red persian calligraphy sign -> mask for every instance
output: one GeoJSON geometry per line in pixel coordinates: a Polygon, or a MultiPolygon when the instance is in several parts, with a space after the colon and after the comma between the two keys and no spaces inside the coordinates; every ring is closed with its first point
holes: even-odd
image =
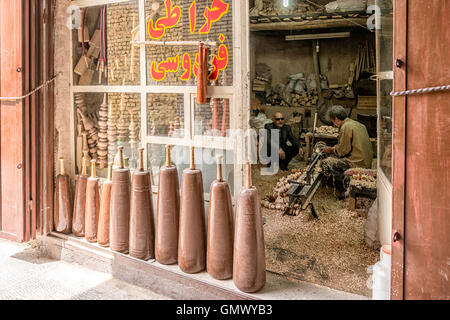
{"type": "MultiPolygon", "coordinates": [[[[151,39],[160,39],[166,34],[166,30],[177,26],[181,20],[182,12],[181,8],[175,4],[173,0],[164,0],[166,12],[165,16],[161,17],[154,22],[151,18],[148,23],[148,34],[151,39]]],[[[203,15],[206,21],[199,30],[199,34],[209,34],[213,24],[220,21],[229,11],[230,5],[223,0],[212,0],[211,6],[206,6],[203,15]]],[[[214,81],[218,79],[220,72],[227,68],[229,61],[229,54],[227,46],[224,44],[226,37],[221,33],[219,37],[220,45],[216,53],[212,59],[212,69],[208,77],[208,81],[214,81]]],[[[158,63],[152,60],[150,73],[153,80],[158,81],[163,81],[169,72],[176,73],[180,70],[180,54],[158,63]]],[[[198,55],[197,53],[193,62],[189,53],[186,52],[182,54],[181,65],[184,72],[180,78],[183,81],[190,81],[192,73],[197,78],[198,70],[198,55]]],[[[189,29],[191,34],[196,34],[197,18],[197,2],[194,0],[189,7],[188,13],[189,15],[189,29]]]]}

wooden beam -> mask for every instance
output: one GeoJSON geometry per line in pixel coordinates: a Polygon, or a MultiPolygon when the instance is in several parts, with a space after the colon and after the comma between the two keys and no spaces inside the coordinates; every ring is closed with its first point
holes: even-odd
{"type": "Polygon", "coordinates": [[[271,31],[294,30],[307,30],[316,29],[339,28],[343,28],[356,27],[360,26],[366,28],[367,19],[363,18],[350,18],[348,19],[341,19],[315,20],[295,22],[286,22],[264,23],[250,24],[250,31],[271,31]]]}

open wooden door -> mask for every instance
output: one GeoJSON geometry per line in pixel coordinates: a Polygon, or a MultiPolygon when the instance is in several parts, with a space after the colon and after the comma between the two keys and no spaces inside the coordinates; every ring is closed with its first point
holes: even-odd
{"type": "MultiPolygon", "coordinates": [[[[450,91],[440,91],[398,97],[394,98],[393,187],[393,222],[392,299],[450,299],[450,253],[448,244],[450,243],[450,205],[448,201],[450,193],[450,91]]],[[[427,1],[397,0],[395,4],[394,37],[394,90],[398,91],[450,85],[450,66],[448,62],[448,55],[450,51],[450,31],[447,27],[450,10],[450,1],[432,0],[427,1]]]]}
{"type": "MultiPolygon", "coordinates": [[[[25,240],[25,181],[24,168],[25,164],[24,157],[24,105],[22,100],[0,100],[0,157],[1,161],[0,170],[0,237],[20,242],[25,240]]],[[[22,96],[24,88],[23,73],[23,64],[22,1],[6,0],[0,2],[0,97],[13,97],[22,96]]]]}

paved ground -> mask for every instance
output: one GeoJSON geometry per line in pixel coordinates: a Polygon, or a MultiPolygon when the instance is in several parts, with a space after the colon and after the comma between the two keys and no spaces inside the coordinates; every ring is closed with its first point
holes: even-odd
{"type": "Polygon", "coordinates": [[[151,291],[114,279],[108,274],[94,271],[78,265],[53,260],[40,256],[37,250],[33,249],[29,244],[18,244],[0,239],[0,300],[162,300],[169,299],[151,291]]]}

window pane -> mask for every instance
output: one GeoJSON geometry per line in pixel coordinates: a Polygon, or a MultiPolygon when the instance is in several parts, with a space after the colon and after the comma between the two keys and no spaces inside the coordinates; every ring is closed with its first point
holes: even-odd
{"type": "Polygon", "coordinates": [[[124,147],[124,153],[126,165],[136,169],[137,163],[137,149],[140,143],[140,98],[139,94],[131,94],[125,93],[121,94],[103,93],[75,93],[74,97],[76,120],[76,165],[79,173],[82,165],[81,160],[83,156],[97,160],[98,172],[100,177],[106,177],[106,169],[108,162],[116,160],[117,148],[120,145],[124,147]],[[85,133],[86,138],[82,137],[85,133]]]}
{"type": "Polygon", "coordinates": [[[140,85],[140,70],[139,47],[132,48],[130,42],[132,38],[132,31],[138,24],[138,1],[131,1],[123,3],[113,4],[102,6],[90,7],[85,10],[81,9],[81,19],[84,23],[85,28],[84,37],[80,29],[73,29],[73,51],[74,85],[140,85]],[[106,8],[103,19],[103,8],[106,8]],[[102,29],[106,31],[102,35],[102,29]],[[103,73],[100,72],[103,66],[103,73]],[[83,39],[84,41],[84,51],[83,48],[83,39]]]}
{"type": "Polygon", "coordinates": [[[380,59],[379,71],[393,71],[393,0],[377,0],[377,4],[381,10],[381,24],[380,28],[377,33],[378,38],[380,59]]]}
{"type": "MultiPolygon", "coordinates": [[[[379,117],[380,128],[379,139],[379,153],[378,158],[380,163],[380,167],[390,181],[392,181],[392,97],[389,95],[393,88],[393,84],[392,80],[382,80],[379,82],[378,95],[380,96],[379,117]]],[[[393,0],[377,0],[376,3],[381,10],[380,28],[377,31],[377,41],[379,50],[377,54],[379,57],[378,72],[385,72],[393,70],[393,0]]]]}
{"type": "Polygon", "coordinates": [[[195,103],[194,128],[195,135],[225,137],[229,137],[230,121],[230,99],[215,98],[213,99],[209,99],[207,104],[202,105],[195,103]]]}
{"type": "MultiPolygon", "coordinates": [[[[147,28],[146,41],[217,41],[217,46],[209,51],[209,61],[210,73],[219,86],[231,86],[233,82],[232,9],[232,0],[223,0],[217,1],[218,7],[214,7],[213,11],[220,14],[220,19],[216,22],[210,22],[210,30],[208,30],[204,14],[207,6],[211,7],[213,2],[206,0],[182,0],[172,1],[173,5],[171,9],[173,14],[174,20],[167,19],[166,1],[159,1],[159,9],[153,0],[146,0],[146,24],[147,28]],[[218,73],[216,77],[212,65],[217,66],[218,73]],[[148,25],[151,19],[152,24],[148,25]]],[[[192,86],[196,85],[196,77],[194,71],[194,64],[199,50],[197,46],[166,46],[146,45],[147,57],[147,85],[161,85],[192,86]],[[176,64],[168,65],[169,59],[176,64]]]]}
{"type": "MultiPolygon", "coordinates": [[[[196,167],[202,171],[204,192],[209,193],[210,186],[217,178],[217,172],[216,155],[224,155],[223,177],[230,185],[231,192],[234,193],[234,152],[222,150],[205,148],[203,149],[198,148],[195,152],[195,157],[196,167]]],[[[150,144],[148,147],[148,157],[149,163],[148,167],[152,174],[152,182],[154,186],[158,186],[159,171],[162,166],[165,166],[166,156],[166,145],[150,144]]],[[[179,181],[181,185],[182,171],[190,167],[190,147],[186,146],[172,146],[171,153],[172,164],[178,168],[179,181]]]]}
{"type": "Polygon", "coordinates": [[[179,138],[183,138],[185,125],[184,120],[184,94],[147,94],[148,124],[148,136],[157,136],[179,138]]]}
{"type": "Polygon", "coordinates": [[[389,95],[393,88],[392,80],[382,80],[380,83],[381,105],[380,114],[380,152],[379,156],[381,169],[383,170],[389,180],[392,181],[392,97],[389,95]]]}

